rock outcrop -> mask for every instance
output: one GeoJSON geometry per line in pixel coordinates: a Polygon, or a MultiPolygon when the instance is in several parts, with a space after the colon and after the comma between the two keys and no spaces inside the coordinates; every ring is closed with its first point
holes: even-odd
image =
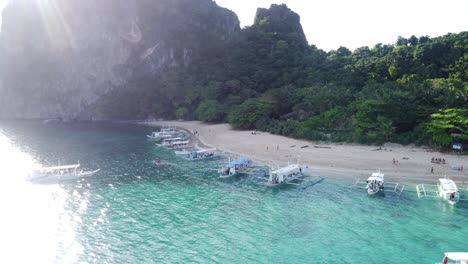
{"type": "Polygon", "coordinates": [[[217,49],[222,49],[229,40],[240,30],[238,18],[233,12],[218,6],[211,0],[74,0],[15,0],[9,2],[3,13],[2,31],[0,37],[0,118],[49,118],[86,119],[101,118],[96,106],[101,98],[110,94],[116,89],[133,89],[137,80],[154,80],[190,66],[217,49]]]}

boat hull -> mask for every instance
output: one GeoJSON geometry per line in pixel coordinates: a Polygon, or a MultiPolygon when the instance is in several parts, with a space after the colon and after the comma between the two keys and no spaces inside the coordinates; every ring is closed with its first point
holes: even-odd
{"type": "Polygon", "coordinates": [[[49,183],[67,181],[75,180],[90,177],[96,174],[101,169],[96,169],[98,170],[91,171],[87,171],[81,172],[77,174],[72,173],[68,174],[56,175],[44,175],[39,173],[33,174],[33,175],[30,179],[31,182],[40,183],[49,183]]]}
{"type": "Polygon", "coordinates": [[[457,191],[452,192],[454,193],[452,197],[450,191],[444,190],[439,184],[438,187],[438,191],[439,197],[440,197],[445,200],[449,203],[451,204],[455,204],[459,202],[459,192],[457,191]]]}
{"type": "Polygon", "coordinates": [[[378,189],[380,190],[374,191],[376,190],[367,189],[368,194],[371,195],[375,195],[381,192],[383,190],[378,189]]]}

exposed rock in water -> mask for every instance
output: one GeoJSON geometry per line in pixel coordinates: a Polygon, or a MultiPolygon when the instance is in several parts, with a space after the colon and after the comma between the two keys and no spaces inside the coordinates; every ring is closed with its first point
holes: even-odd
{"type": "Polygon", "coordinates": [[[211,0],[143,0],[136,1],[120,0],[51,0],[47,1],[29,0],[15,0],[9,2],[3,13],[2,31],[0,37],[0,118],[40,118],[91,119],[102,118],[98,103],[101,98],[113,93],[115,89],[128,89],[130,94],[137,80],[156,80],[171,74],[175,74],[192,65],[204,56],[224,47],[225,43],[240,30],[238,18],[233,12],[218,6],[211,0]]]}

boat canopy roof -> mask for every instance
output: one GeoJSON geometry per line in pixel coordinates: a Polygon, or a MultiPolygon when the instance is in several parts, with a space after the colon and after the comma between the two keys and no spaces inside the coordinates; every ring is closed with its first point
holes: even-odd
{"type": "Polygon", "coordinates": [[[216,150],[216,148],[211,148],[209,149],[203,149],[191,152],[193,153],[197,153],[198,154],[206,152],[211,152],[216,150]]]}
{"type": "Polygon", "coordinates": [[[468,252],[446,252],[445,255],[448,258],[455,261],[468,261],[468,252]]]}
{"type": "Polygon", "coordinates": [[[225,165],[226,168],[230,167],[228,168],[235,167],[237,165],[244,165],[248,164],[252,162],[250,159],[243,157],[240,158],[225,165]]]}
{"type": "Polygon", "coordinates": [[[374,172],[368,179],[368,181],[384,181],[384,174],[380,172],[374,172]]]}
{"type": "Polygon", "coordinates": [[[166,141],[177,141],[184,140],[184,138],[180,137],[176,137],[172,138],[168,138],[164,140],[166,141]]]}
{"type": "Polygon", "coordinates": [[[174,127],[169,127],[165,128],[161,128],[160,131],[163,132],[168,132],[176,130],[176,128],[174,127]]]}
{"type": "Polygon", "coordinates": [[[453,181],[454,180],[442,178],[440,179],[439,180],[440,184],[443,189],[447,191],[451,191],[455,192],[459,190],[458,189],[456,185],[453,181]]]}
{"type": "Polygon", "coordinates": [[[38,170],[44,171],[48,171],[61,170],[72,169],[76,169],[80,167],[80,164],[75,164],[71,165],[58,166],[48,167],[42,167],[38,170]]]}
{"type": "Polygon", "coordinates": [[[276,170],[272,171],[272,173],[280,174],[287,173],[291,171],[293,171],[298,169],[301,167],[297,164],[293,164],[289,165],[285,167],[280,168],[276,170]]]}
{"type": "Polygon", "coordinates": [[[187,140],[188,141],[173,141],[172,143],[173,145],[182,144],[188,144],[191,142],[187,140]]]}

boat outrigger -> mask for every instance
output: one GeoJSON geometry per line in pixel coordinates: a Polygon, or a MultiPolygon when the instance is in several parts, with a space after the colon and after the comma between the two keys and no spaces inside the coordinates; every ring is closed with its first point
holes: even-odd
{"type": "Polygon", "coordinates": [[[455,204],[461,201],[465,201],[468,199],[460,199],[461,195],[456,183],[452,180],[447,178],[439,178],[439,183],[436,185],[420,184],[416,186],[416,190],[419,198],[424,197],[439,197],[447,201],[451,204],[455,204]]]}
{"type": "Polygon", "coordinates": [[[193,151],[192,152],[187,154],[187,159],[194,161],[198,160],[217,159],[224,157],[224,153],[222,152],[217,152],[215,148],[210,148],[212,149],[204,149],[193,151]]]}
{"type": "Polygon", "coordinates": [[[352,187],[365,188],[370,196],[378,193],[383,193],[388,191],[393,192],[399,195],[403,192],[405,186],[398,183],[391,183],[389,182],[385,183],[384,174],[379,171],[373,172],[369,178],[364,182],[360,179],[358,179],[353,183],[352,187]]]}
{"type": "Polygon", "coordinates": [[[226,178],[234,176],[240,173],[245,173],[249,171],[248,169],[252,164],[252,160],[249,159],[244,157],[242,157],[238,159],[228,163],[222,168],[218,170],[219,176],[221,178],[226,178]]]}
{"type": "Polygon", "coordinates": [[[33,171],[31,175],[30,180],[34,182],[53,182],[71,180],[88,177],[92,176],[97,173],[100,169],[95,170],[91,171],[84,171],[80,169],[80,164],[71,165],[48,167],[42,167],[33,171]]]}

